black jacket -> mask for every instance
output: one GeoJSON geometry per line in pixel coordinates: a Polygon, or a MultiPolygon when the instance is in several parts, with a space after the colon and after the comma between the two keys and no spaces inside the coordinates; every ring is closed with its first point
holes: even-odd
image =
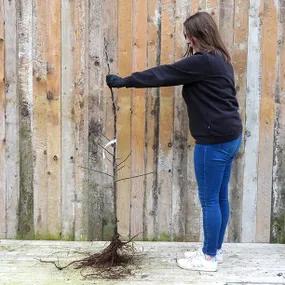
{"type": "Polygon", "coordinates": [[[187,105],[190,131],[192,135],[198,144],[207,144],[220,143],[232,140],[238,137],[242,132],[242,124],[238,110],[239,106],[236,98],[236,94],[234,78],[234,71],[232,65],[226,62],[220,53],[197,52],[192,56],[186,57],[172,64],[167,64],[161,65],[139,72],[135,72],[123,79],[126,87],[134,87],[138,88],[168,86],[183,85],[182,95],[187,105]]]}

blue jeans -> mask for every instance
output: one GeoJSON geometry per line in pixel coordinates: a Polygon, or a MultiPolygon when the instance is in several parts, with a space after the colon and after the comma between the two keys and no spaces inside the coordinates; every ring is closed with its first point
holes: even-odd
{"type": "Polygon", "coordinates": [[[241,143],[242,135],[236,139],[224,143],[212,144],[196,144],[194,151],[194,162],[195,174],[198,186],[199,199],[202,207],[203,219],[203,227],[204,235],[203,252],[208,255],[215,256],[217,249],[221,249],[229,216],[228,185],[230,178],[232,163],[239,149],[241,143]]]}

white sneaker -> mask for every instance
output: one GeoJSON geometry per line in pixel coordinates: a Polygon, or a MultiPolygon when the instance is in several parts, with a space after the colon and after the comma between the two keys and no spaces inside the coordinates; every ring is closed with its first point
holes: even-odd
{"type": "Polygon", "coordinates": [[[215,257],[208,259],[207,260],[205,254],[200,251],[196,251],[196,254],[191,256],[193,257],[191,258],[186,258],[178,259],[177,261],[177,265],[182,268],[184,269],[200,271],[210,271],[212,272],[217,271],[217,261],[215,257]]]}
{"type": "MultiPolygon", "coordinates": [[[[197,250],[198,251],[201,253],[203,253],[202,250],[202,248],[200,248],[194,251],[188,251],[184,252],[184,257],[187,258],[191,258],[197,254],[197,250]]],[[[222,249],[218,249],[220,250],[217,250],[216,259],[218,263],[223,263],[223,253],[222,249]]]]}

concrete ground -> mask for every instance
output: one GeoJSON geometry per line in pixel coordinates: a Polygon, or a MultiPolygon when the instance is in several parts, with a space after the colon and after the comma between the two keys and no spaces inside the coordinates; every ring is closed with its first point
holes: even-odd
{"type": "Polygon", "coordinates": [[[206,272],[190,271],[179,268],[176,264],[176,258],[182,257],[184,251],[198,248],[201,243],[183,242],[147,242],[135,241],[134,245],[137,251],[136,255],[140,261],[136,266],[129,266],[134,274],[119,280],[112,280],[91,278],[87,279],[81,276],[78,269],[70,267],[60,271],[53,264],[40,262],[37,258],[45,260],[58,260],[61,266],[73,260],[85,257],[81,252],[96,252],[101,250],[109,243],[104,241],[81,242],[67,241],[27,240],[5,240],[0,240],[0,285],[57,285],[70,284],[74,285],[89,284],[121,284],[141,284],[176,284],[218,284],[225,285],[248,284],[276,284],[285,284],[285,244],[237,243],[224,243],[224,263],[219,265],[217,272],[206,272]]]}

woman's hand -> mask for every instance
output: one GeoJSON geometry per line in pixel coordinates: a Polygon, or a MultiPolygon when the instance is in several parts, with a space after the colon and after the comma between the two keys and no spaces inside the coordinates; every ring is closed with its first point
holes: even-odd
{"type": "Polygon", "coordinates": [[[125,86],[125,84],[123,78],[120,77],[116,75],[112,74],[108,74],[106,77],[106,82],[109,87],[113,87],[120,88],[125,86]]]}

